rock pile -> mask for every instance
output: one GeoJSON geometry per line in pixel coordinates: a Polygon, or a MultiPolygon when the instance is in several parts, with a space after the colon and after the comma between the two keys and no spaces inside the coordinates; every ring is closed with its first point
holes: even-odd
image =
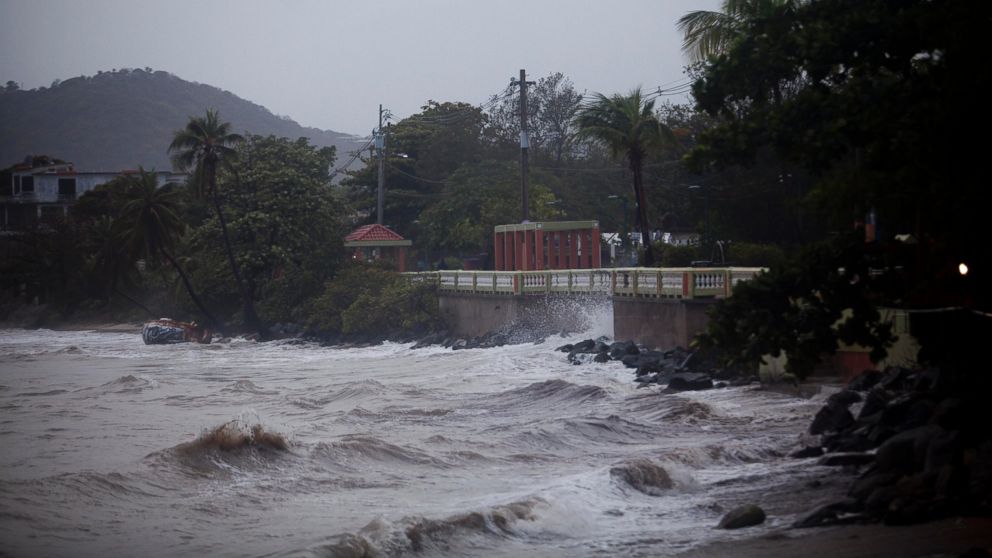
{"type": "Polygon", "coordinates": [[[627,367],[635,370],[635,381],[645,387],[654,384],[667,385],[668,390],[677,391],[702,390],[731,385],[746,385],[758,379],[750,377],[742,378],[737,372],[719,369],[706,354],[699,351],[690,352],[680,347],[665,351],[645,350],[632,341],[609,342],[608,338],[602,337],[596,339],[588,339],[575,344],[565,344],[556,350],[567,353],[569,362],[576,365],[592,362],[620,361],[627,367]]]}
{"type": "Polygon", "coordinates": [[[848,493],[849,499],[818,508],[797,522],[795,526],[804,527],[854,520],[881,520],[890,524],[908,524],[956,515],[988,515],[992,510],[992,431],[989,420],[992,416],[989,403],[981,401],[981,394],[969,393],[967,378],[954,378],[938,369],[915,370],[892,367],[883,372],[867,371],[852,380],[844,390],[833,395],[816,415],[810,427],[810,433],[820,435],[820,446],[807,447],[794,453],[793,457],[812,457],[825,453],[818,464],[857,467],[860,474],[848,493]]]}

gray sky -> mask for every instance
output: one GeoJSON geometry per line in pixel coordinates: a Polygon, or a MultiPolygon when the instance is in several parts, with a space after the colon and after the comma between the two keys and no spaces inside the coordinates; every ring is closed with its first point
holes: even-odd
{"type": "Polygon", "coordinates": [[[560,70],[583,92],[623,93],[641,84],[647,90],[685,78],[676,21],[686,11],[717,8],[720,0],[511,0],[483,2],[474,0],[282,1],[236,0],[225,1],[65,0],[0,0],[0,84],[12,79],[26,88],[50,85],[52,81],[114,69],[150,67],[227,90],[308,126],[365,135],[376,125],[379,102],[399,119],[418,111],[428,99],[479,104],[502,89],[524,67],[532,79],[560,70]]]}

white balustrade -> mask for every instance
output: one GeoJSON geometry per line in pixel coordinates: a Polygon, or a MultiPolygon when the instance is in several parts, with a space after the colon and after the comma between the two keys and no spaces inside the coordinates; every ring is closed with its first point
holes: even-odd
{"type": "Polygon", "coordinates": [[[413,282],[435,281],[440,291],[457,292],[473,292],[483,294],[534,294],[554,292],[561,293],[600,293],[621,296],[687,298],[707,298],[728,296],[733,286],[743,281],[747,281],[762,272],[764,268],[615,268],[617,269],[528,271],[524,272],[502,271],[447,271],[403,274],[413,282]]]}

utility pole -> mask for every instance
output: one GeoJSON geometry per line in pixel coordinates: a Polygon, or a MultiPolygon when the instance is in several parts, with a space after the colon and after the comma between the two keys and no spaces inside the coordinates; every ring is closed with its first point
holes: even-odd
{"type": "Polygon", "coordinates": [[[378,160],[378,180],[377,203],[377,224],[383,225],[385,176],[384,178],[384,159],[385,136],[383,128],[383,109],[381,103],[379,106],[379,124],[375,134],[375,147],[378,160]]]}
{"type": "Polygon", "coordinates": [[[520,69],[519,80],[511,79],[511,85],[519,83],[520,89],[520,135],[521,157],[521,181],[522,203],[522,221],[529,221],[529,137],[527,117],[527,85],[532,85],[536,83],[532,81],[526,81],[526,73],[525,69],[520,69]]]}

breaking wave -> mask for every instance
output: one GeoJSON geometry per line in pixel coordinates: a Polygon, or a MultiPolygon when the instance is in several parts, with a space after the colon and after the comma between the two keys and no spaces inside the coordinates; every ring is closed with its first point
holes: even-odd
{"type": "Polygon", "coordinates": [[[478,511],[455,514],[442,519],[434,519],[420,516],[408,517],[394,523],[378,520],[371,522],[356,533],[350,533],[339,536],[335,542],[315,549],[317,555],[335,558],[354,558],[378,556],[431,555],[442,554],[475,555],[479,548],[476,539],[507,539],[516,536],[516,524],[521,521],[532,521],[536,519],[535,509],[548,504],[542,499],[536,497],[478,511]]]}

